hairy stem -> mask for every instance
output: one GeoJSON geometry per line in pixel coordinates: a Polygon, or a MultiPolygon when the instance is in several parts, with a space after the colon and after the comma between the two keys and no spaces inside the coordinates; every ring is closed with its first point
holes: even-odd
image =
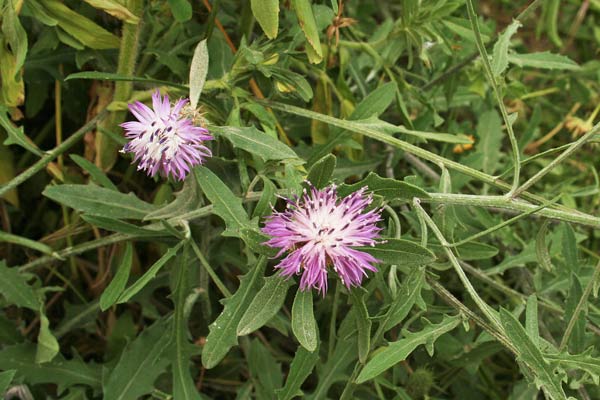
{"type": "Polygon", "coordinates": [[[500,322],[493,309],[483,301],[474,288],[467,277],[449,244],[436,224],[421,206],[418,198],[413,199],[413,205],[417,212],[421,214],[423,218],[442,246],[449,260],[466,290],[482,312],[486,316],[493,326],[501,332],[503,331],[500,322]]]}
{"type": "Polygon", "coordinates": [[[508,113],[504,104],[500,86],[493,74],[487,51],[483,42],[472,0],[467,0],[467,9],[472,28],[475,36],[477,46],[481,57],[488,81],[492,87],[499,108],[507,130],[511,147],[512,153],[514,173],[513,174],[513,182],[509,194],[509,196],[516,191],[519,184],[520,172],[520,153],[517,142],[508,113]]]}

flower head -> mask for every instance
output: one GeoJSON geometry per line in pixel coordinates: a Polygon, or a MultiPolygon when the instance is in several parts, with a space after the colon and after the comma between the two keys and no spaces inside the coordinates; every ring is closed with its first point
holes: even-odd
{"type": "Polygon", "coordinates": [[[122,152],[134,152],[134,162],[139,161],[138,170],[145,170],[149,176],[154,176],[158,173],[165,177],[171,176],[182,181],[193,166],[203,163],[204,159],[212,155],[210,150],[202,142],[213,138],[204,127],[194,126],[191,120],[182,114],[182,108],[188,103],[188,99],[180,99],[171,107],[168,96],[161,97],[158,89],[152,96],[153,109],[138,101],[129,105],[129,109],[138,121],[129,121],[120,125],[125,129],[125,135],[130,141],[123,147],[122,152]]]}
{"type": "Polygon", "coordinates": [[[276,211],[269,217],[262,231],[272,238],[265,243],[271,247],[280,249],[277,257],[288,251],[287,255],[277,266],[283,276],[289,277],[295,274],[301,274],[300,289],[315,288],[324,295],[327,289],[327,268],[332,267],[346,287],[359,286],[367,271],[378,271],[372,264],[379,261],[368,253],[352,248],[358,246],[374,246],[381,230],[375,225],[380,219],[381,209],[373,209],[364,213],[365,208],[372,202],[372,195],[364,196],[366,186],[340,200],[335,184],[321,190],[311,187],[309,192],[305,190],[303,196],[294,200],[288,199],[285,211],[281,212],[276,211]]]}

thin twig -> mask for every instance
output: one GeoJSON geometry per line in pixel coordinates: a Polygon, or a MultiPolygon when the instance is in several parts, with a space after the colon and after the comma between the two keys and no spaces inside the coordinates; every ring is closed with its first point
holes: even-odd
{"type": "Polygon", "coordinates": [[[588,141],[593,138],[596,134],[600,132],[600,123],[598,123],[588,132],[570,145],[566,150],[553,160],[541,170],[524,183],[512,193],[512,197],[515,198],[537,182],[544,176],[560,163],[581,147],[588,141]]]}

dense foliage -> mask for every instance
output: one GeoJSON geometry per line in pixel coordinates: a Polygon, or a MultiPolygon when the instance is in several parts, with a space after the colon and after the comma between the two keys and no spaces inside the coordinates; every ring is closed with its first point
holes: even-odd
{"type": "Polygon", "coordinates": [[[600,79],[599,0],[494,1],[490,0],[287,0],[168,0],[0,0],[0,223],[0,394],[15,398],[108,399],[327,399],[600,399],[599,217],[600,195],[597,144],[600,79]],[[172,165],[176,173],[162,173],[145,149],[154,138],[130,145],[140,125],[121,123],[136,120],[154,126],[141,105],[128,109],[136,100],[151,106],[155,91],[170,98],[179,114],[160,131],[210,132],[185,151],[204,151],[188,174],[184,162],[172,165]],[[310,258],[310,228],[281,227],[300,218],[303,190],[324,190],[313,196],[332,212],[302,211],[308,221],[325,221],[344,232],[333,238],[346,246],[339,257],[325,256],[327,278],[303,282],[293,269],[322,273],[320,261],[310,258]],[[356,254],[367,276],[353,274],[346,254],[356,254]],[[300,263],[280,265],[288,253],[307,250],[300,263]],[[335,207],[332,184],[343,203],[335,207]]]}

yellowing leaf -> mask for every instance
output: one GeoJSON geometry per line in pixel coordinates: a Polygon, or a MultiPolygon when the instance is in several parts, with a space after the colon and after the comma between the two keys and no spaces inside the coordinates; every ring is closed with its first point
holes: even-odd
{"type": "Polygon", "coordinates": [[[251,8],[254,16],[269,39],[277,38],[279,17],[279,0],[251,0],[251,8]]]}
{"type": "Polygon", "coordinates": [[[306,52],[310,62],[314,64],[320,63],[323,59],[323,55],[317,27],[311,4],[309,0],[292,0],[292,4],[297,16],[299,24],[304,34],[308,44],[306,48],[306,52]]]}
{"type": "Polygon", "coordinates": [[[35,4],[35,8],[40,10],[51,18],[57,21],[59,27],[74,37],[86,46],[95,49],[107,49],[119,47],[119,38],[106,30],[89,19],[69,8],[61,2],[57,0],[46,0],[42,2],[35,0],[30,1],[35,4]]]}
{"type": "Polygon", "coordinates": [[[123,5],[116,1],[112,0],[83,0],[95,8],[100,9],[113,16],[128,23],[133,24],[139,24],[139,18],[123,5]]]}

